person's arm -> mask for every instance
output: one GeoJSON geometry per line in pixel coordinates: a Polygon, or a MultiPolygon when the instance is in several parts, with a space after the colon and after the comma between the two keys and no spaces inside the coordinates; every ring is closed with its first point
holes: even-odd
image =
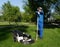
{"type": "Polygon", "coordinates": [[[36,16],[39,17],[40,14],[37,10],[36,12],[36,16]]]}
{"type": "Polygon", "coordinates": [[[42,11],[39,13],[42,15],[44,15],[44,12],[42,11]]]}

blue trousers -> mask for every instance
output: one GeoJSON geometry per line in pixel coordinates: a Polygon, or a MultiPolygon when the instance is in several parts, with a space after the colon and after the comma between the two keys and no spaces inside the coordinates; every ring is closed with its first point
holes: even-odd
{"type": "Polygon", "coordinates": [[[38,29],[39,37],[42,38],[43,36],[43,22],[38,22],[38,29]]]}

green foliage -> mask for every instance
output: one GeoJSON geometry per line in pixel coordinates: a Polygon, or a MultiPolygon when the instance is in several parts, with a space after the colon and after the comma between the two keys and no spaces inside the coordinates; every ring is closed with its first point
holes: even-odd
{"type": "Polygon", "coordinates": [[[58,13],[54,13],[56,14],[53,14],[53,17],[56,19],[60,19],[60,15],[58,13]]]}
{"type": "Polygon", "coordinates": [[[25,12],[23,12],[22,16],[23,14],[22,18],[25,20],[23,21],[30,22],[31,22],[32,16],[33,18],[33,13],[29,7],[25,5],[24,8],[25,12]]]}
{"type": "Polygon", "coordinates": [[[3,16],[0,16],[0,21],[4,21],[3,18],[3,16]]]}
{"type": "Polygon", "coordinates": [[[2,7],[4,19],[6,21],[15,21],[15,22],[19,20],[19,22],[21,17],[19,9],[17,6],[12,6],[8,0],[8,2],[3,4],[2,7]]]}
{"type": "Polygon", "coordinates": [[[36,11],[37,7],[40,7],[41,6],[46,14],[47,10],[48,12],[48,8],[49,8],[51,3],[55,3],[59,0],[28,0],[29,5],[28,3],[28,5],[31,9],[32,11],[36,11]]]}
{"type": "MultiPolygon", "coordinates": [[[[31,17],[30,20],[36,22],[36,18],[35,11],[36,11],[38,7],[42,7],[44,12],[44,15],[46,15],[49,10],[50,7],[52,3],[54,4],[58,2],[58,0],[28,0],[28,1],[24,3],[26,3],[24,7],[25,13],[31,15],[28,17],[31,17]]],[[[56,8],[58,11],[56,12],[60,13],[60,6],[59,8],[60,4],[59,6],[57,4],[56,8]]]]}

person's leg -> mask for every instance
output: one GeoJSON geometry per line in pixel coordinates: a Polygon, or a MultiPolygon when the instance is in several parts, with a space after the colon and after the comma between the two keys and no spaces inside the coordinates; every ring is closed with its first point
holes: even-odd
{"type": "Polygon", "coordinates": [[[42,38],[43,36],[43,23],[39,23],[39,37],[42,38]]]}

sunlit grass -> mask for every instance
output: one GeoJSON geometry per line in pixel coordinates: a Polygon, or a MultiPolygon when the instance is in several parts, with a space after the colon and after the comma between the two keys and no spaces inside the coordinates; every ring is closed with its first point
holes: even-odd
{"type": "MultiPolygon", "coordinates": [[[[37,41],[35,41],[35,43],[26,45],[16,42],[13,41],[12,33],[11,32],[14,28],[10,27],[8,28],[8,27],[0,28],[0,47],[60,47],[60,28],[44,28],[44,32],[43,32],[44,36],[43,36],[43,39],[40,39],[39,37],[37,41]],[[6,38],[2,38],[4,35],[6,38]],[[1,40],[1,38],[3,39],[1,40]],[[2,37],[1,37],[2,36],[2,37]]],[[[30,24],[29,22],[28,24],[25,23],[25,24],[23,22],[21,23],[22,22],[18,23],[20,27],[15,28],[18,29],[19,28],[19,30],[22,29],[21,25],[24,25],[28,27],[24,29],[23,27],[23,30],[25,30],[26,29],[26,33],[30,34],[34,40],[35,40],[36,33],[35,30],[36,30],[36,25],[35,24],[30,24]]],[[[0,24],[0,27],[2,27],[2,24],[3,26],[8,24],[9,25],[7,22],[6,23],[5,22],[0,24]]],[[[14,25],[14,24],[11,24],[14,25]]]]}

